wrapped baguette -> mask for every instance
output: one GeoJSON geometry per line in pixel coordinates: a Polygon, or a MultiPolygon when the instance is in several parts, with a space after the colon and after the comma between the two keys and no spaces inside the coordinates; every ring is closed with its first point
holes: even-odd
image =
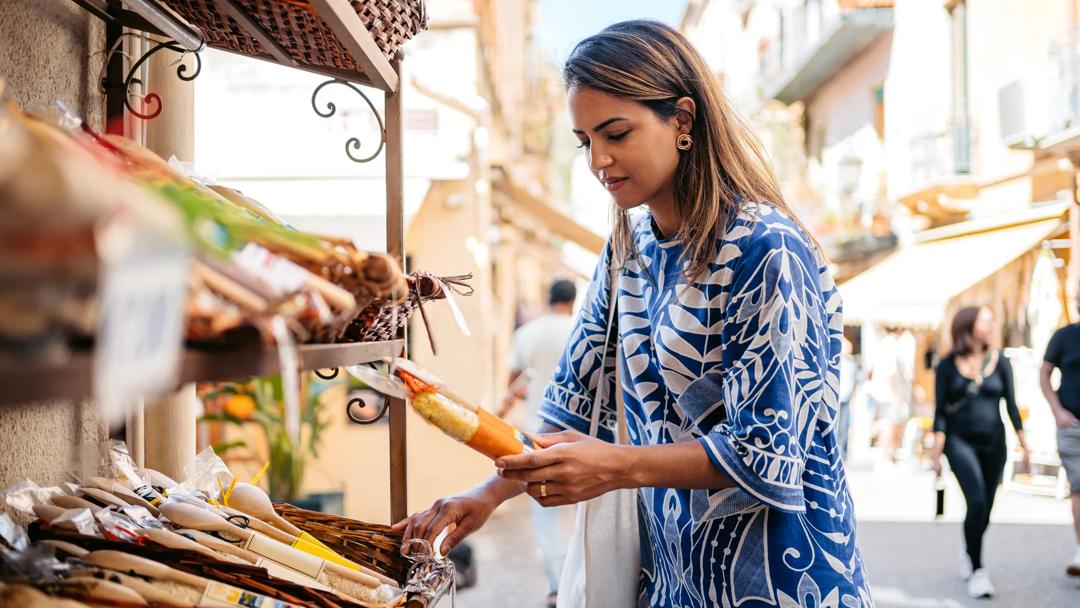
{"type": "Polygon", "coordinates": [[[411,405],[423,418],[446,434],[494,460],[500,457],[519,454],[532,450],[532,442],[521,432],[495,415],[459,396],[429,373],[410,362],[399,359],[393,364],[392,371],[405,385],[411,405]]]}

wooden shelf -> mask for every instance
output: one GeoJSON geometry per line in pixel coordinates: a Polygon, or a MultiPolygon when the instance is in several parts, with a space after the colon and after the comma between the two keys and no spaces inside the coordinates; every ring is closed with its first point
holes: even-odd
{"type": "MultiPolygon", "coordinates": [[[[77,353],[66,364],[56,365],[0,367],[0,407],[68,400],[89,399],[92,393],[93,358],[91,352],[77,353]]],[[[271,376],[280,373],[277,349],[249,350],[207,350],[185,349],[178,384],[202,381],[227,381],[259,376],[271,376]]],[[[303,370],[339,368],[401,355],[403,340],[381,342],[304,345],[298,347],[299,368],[303,370]]]]}

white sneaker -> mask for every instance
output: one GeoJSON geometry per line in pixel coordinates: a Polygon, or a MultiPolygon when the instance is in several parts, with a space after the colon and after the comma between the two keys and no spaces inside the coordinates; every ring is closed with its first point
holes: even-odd
{"type": "Polygon", "coordinates": [[[1071,576],[1076,576],[1080,577],[1080,547],[1078,547],[1071,562],[1067,565],[1066,569],[1066,573],[1071,576]]]}
{"type": "Polygon", "coordinates": [[[995,592],[985,567],[974,570],[968,582],[968,595],[973,598],[989,598],[993,596],[995,592]]]}

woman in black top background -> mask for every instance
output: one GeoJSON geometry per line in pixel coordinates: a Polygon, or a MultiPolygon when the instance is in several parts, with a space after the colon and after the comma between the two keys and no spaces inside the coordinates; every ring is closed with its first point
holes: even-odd
{"type": "Polygon", "coordinates": [[[993,347],[995,328],[993,313],[987,308],[971,307],[959,310],[952,322],[951,331],[953,347],[949,355],[939,362],[936,371],[933,467],[936,474],[941,475],[941,454],[946,456],[959,484],[967,506],[963,529],[971,569],[967,592],[973,597],[990,597],[995,592],[982,562],[982,540],[988,525],[997,487],[1001,483],[1007,456],[1005,429],[1000,412],[1000,402],[1005,401],[1007,414],[1023,448],[1025,467],[1028,460],[1028,448],[1015,398],[1013,375],[1010,363],[993,347]]]}

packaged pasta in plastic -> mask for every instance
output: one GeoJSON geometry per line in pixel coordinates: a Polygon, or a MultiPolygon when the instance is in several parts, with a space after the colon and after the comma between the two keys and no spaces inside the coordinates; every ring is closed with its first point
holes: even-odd
{"type": "Polygon", "coordinates": [[[6,513],[0,512],[0,549],[19,551],[25,550],[29,545],[29,539],[24,529],[8,516],[6,513]]]}
{"type": "Polygon", "coordinates": [[[432,373],[405,359],[397,358],[390,363],[388,377],[367,368],[350,368],[350,373],[367,383],[371,388],[387,394],[408,399],[414,410],[430,423],[448,435],[492,459],[533,450],[532,441],[518,430],[493,414],[459,395],[432,373]]]}

